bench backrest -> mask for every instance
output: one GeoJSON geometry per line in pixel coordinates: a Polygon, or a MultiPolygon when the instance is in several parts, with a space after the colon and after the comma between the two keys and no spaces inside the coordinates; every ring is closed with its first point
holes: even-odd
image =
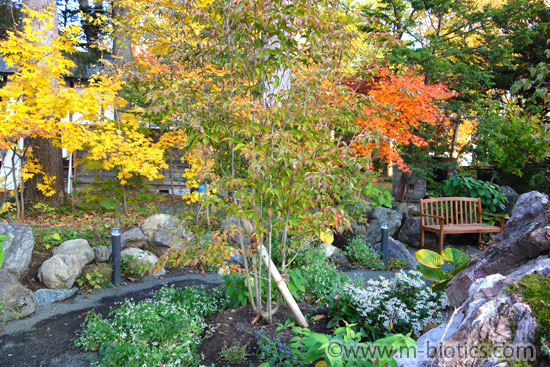
{"type": "MultiPolygon", "coordinates": [[[[477,198],[453,197],[444,197],[440,198],[422,199],[420,202],[420,210],[421,214],[436,215],[445,217],[445,224],[468,224],[481,223],[481,199],[477,198]]],[[[432,217],[422,216],[422,225],[439,225],[439,219],[432,217]]]]}

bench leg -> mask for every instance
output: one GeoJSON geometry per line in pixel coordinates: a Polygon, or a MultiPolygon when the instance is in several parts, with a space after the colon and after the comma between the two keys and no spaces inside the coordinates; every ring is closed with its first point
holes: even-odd
{"type": "Polygon", "coordinates": [[[424,237],[425,235],[423,227],[421,230],[421,240],[420,249],[423,249],[424,247],[424,237]]]}
{"type": "Polygon", "coordinates": [[[478,236],[478,247],[480,247],[482,243],[482,233],[479,233],[478,236]]]}
{"type": "Polygon", "coordinates": [[[443,245],[445,237],[445,234],[442,232],[440,232],[439,235],[439,253],[442,254],[443,249],[443,245]]]}

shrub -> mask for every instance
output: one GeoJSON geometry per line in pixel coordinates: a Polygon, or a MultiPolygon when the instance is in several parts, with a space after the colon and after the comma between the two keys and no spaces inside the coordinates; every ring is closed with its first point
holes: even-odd
{"type": "Polygon", "coordinates": [[[265,334],[264,330],[260,330],[256,336],[256,341],[258,349],[258,357],[264,361],[263,365],[271,367],[279,367],[302,366],[298,356],[292,351],[291,347],[282,342],[279,337],[271,338],[266,335],[265,334]]]}
{"type": "MultiPolygon", "coordinates": [[[[502,212],[505,208],[506,197],[499,190],[499,186],[489,182],[475,179],[469,175],[460,173],[451,177],[443,182],[441,188],[441,193],[445,196],[472,197],[481,199],[482,208],[487,211],[493,213],[502,212]]],[[[487,221],[491,220],[488,216],[487,221]]]]}
{"type": "Polygon", "coordinates": [[[313,258],[310,264],[300,268],[302,276],[306,280],[304,285],[306,295],[312,296],[316,299],[323,301],[327,300],[335,295],[341,294],[346,284],[350,282],[350,278],[336,270],[336,266],[323,257],[322,258],[318,257],[313,258]]]}
{"type": "Polygon", "coordinates": [[[356,265],[365,269],[374,270],[384,270],[384,264],[381,259],[381,255],[375,251],[365,242],[363,238],[359,237],[354,237],[350,242],[346,250],[349,256],[351,262],[356,265]]]}
{"type": "Polygon", "coordinates": [[[118,308],[110,311],[109,318],[103,319],[101,315],[93,311],[88,312],[85,322],[86,326],[75,345],[86,351],[98,351],[103,360],[94,362],[91,366],[123,366],[128,367],[169,365],[174,366],[195,366],[200,363],[197,351],[201,341],[200,337],[207,328],[205,317],[220,308],[220,299],[218,295],[197,287],[190,287],[182,290],[171,287],[166,287],[159,290],[155,298],[136,303],[127,300],[118,308]]]}
{"type": "Polygon", "coordinates": [[[407,333],[412,331],[413,337],[418,337],[429,323],[438,324],[444,321],[442,312],[447,306],[446,297],[433,292],[423,281],[420,273],[415,271],[408,273],[401,271],[392,279],[368,280],[366,289],[351,285],[346,285],[344,290],[351,303],[361,317],[361,326],[371,333],[373,340],[383,336],[388,332],[407,333]]]}

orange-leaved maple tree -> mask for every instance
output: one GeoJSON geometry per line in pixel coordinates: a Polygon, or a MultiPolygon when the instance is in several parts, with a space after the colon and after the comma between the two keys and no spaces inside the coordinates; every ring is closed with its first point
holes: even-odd
{"type": "Polygon", "coordinates": [[[383,160],[397,164],[403,170],[410,171],[397,150],[397,146],[411,144],[419,146],[427,146],[429,142],[414,133],[424,123],[435,125],[442,125],[449,122],[440,105],[441,102],[455,96],[455,92],[450,91],[446,85],[442,83],[428,85],[424,84],[425,77],[410,71],[401,74],[393,73],[385,67],[376,65],[377,70],[366,77],[356,77],[348,79],[346,83],[354,92],[368,97],[363,112],[363,116],[356,121],[361,128],[361,133],[357,135],[352,143],[354,149],[357,154],[371,157],[375,154],[379,155],[383,160]],[[378,134],[378,139],[361,139],[362,136],[372,135],[373,133],[378,134]]]}

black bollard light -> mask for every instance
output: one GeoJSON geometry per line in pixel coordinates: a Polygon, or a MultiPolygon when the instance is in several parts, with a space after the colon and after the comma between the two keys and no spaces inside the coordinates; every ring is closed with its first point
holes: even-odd
{"type": "Polygon", "coordinates": [[[388,223],[384,222],[382,223],[381,224],[381,241],[382,259],[385,266],[387,269],[388,261],[388,223]]]}
{"type": "Polygon", "coordinates": [[[112,228],[111,232],[112,248],[112,259],[113,265],[112,280],[113,284],[117,285],[121,283],[121,237],[119,228],[112,228]]]}

